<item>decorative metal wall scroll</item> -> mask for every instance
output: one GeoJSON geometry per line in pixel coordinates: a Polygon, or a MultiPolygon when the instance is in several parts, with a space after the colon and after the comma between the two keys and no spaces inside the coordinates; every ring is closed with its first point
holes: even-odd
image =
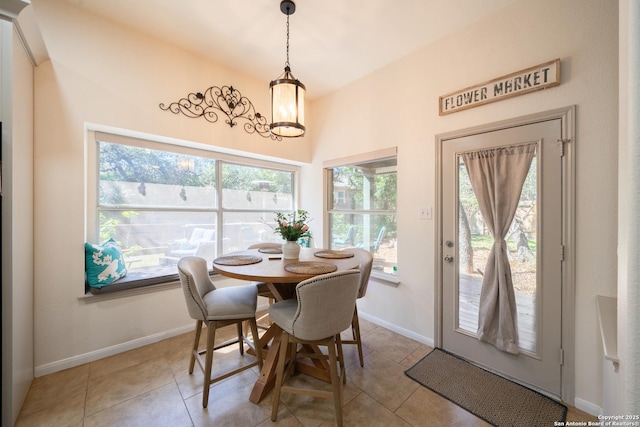
{"type": "Polygon", "coordinates": [[[187,98],[183,98],[166,106],[163,102],[159,106],[164,112],[168,110],[175,114],[181,113],[190,118],[204,117],[207,121],[214,123],[218,121],[218,110],[227,116],[226,122],[231,128],[238,124],[236,119],[243,119],[247,121],[243,126],[247,133],[257,133],[261,136],[275,140],[282,140],[282,138],[271,134],[267,120],[263,115],[256,111],[251,101],[232,86],[212,86],[204,92],[190,93],[187,98]]]}

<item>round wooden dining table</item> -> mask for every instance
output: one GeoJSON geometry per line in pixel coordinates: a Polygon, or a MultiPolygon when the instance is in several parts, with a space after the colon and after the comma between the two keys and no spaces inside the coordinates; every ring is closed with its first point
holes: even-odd
{"type": "MultiPolygon", "coordinates": [[[[276,300],[280,301],[295,296],[295,285],[324,272],[314,272],[311,267],[307,272],[304,268],[297,272],[288,271],[285,267],[309,266],[341,271],[359,268],[359,259],[354,256],[339,258],[330,257],[337,252],[324,249],[302,248],[298,259],[283,259],[282,254],[267,253],[254,249],[230,253],[214,260],[213,270],[217,273],[227,277],[248,281],[264,282],[276,300]],[[239,265],[220,263],[222,258],[233,260],[233,257],[240,259],[249,259],[251,263],[239,265]]],[[[274,386],[282,331],[276,324],[272,323],[260,338],[260,343],[256,347],[262,349],[264,362],[260,375],[253,388],[249,400],[258,404],[274,386]]],[[[296,363],[297,370],[329,382],[328,364],[324,361],[312,357],[312,365],[304,363],[296,363]]],[[[308,348],[307,351],[320,352],[319,348],[308,348]]],[[[347,249],[342,256],[346,256],[350,254],[347,249]]]]}
{"type": "Polygon", "coordinates": [[[349,255],[349,251],[333,251],[324,249],[302,248],[298,259],[283,259],[282,254],[260,252],[260,249],[252,249],[230,253],[222,257],[244,256],[261,258],[261,261],[249,264],[239,265],[232,265],[213,263],[213,271],[224,276],[247,281],[264,282],[268,286],[274,297],[278,301],[290,298],[296,284],[322,273],[313,271],[303,272],[289,272],[285,268],[289,264],[311,263],[320,265],[325,264],[333,265],[339,271],[359,268],[359,260],[353,256],[342,258],[327,258],[316,256],[315,254],[342,252],[349,255]]]}
{"type": "Polygon", "coordinates": [[[245,280],[296,284],[302,281],[317,275],[313,273],[293,273],[285,270],[285,265],[302,262],[318,262],[331,264],[336,266],[338,271],[351,269],[360,267],[358,261],[354,256],[343,258],[327,258],[314,255],[317,253],[336,253],[343,252],[349,255],[349,250],[341,251],[333,251],[324,249],[302,248],[298,259],[283,259],[282,254],[262,252],[258,249],[245,250],[231,253],[224,256],[245,255],[254,256],[263,258],[261,262],[243,265],[224,265],[213,262],[213,270],[218,273],[225,276],[245,280]]]}

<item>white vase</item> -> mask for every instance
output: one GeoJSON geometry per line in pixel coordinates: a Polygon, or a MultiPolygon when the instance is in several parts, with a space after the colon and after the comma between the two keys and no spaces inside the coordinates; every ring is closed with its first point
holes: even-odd
{"type": "Polygon", "coordinates": [[[283,259],[296,259],[299,257],[300,247],[297,243],[296,241],[287,241],[282,245],[283,259]]]}

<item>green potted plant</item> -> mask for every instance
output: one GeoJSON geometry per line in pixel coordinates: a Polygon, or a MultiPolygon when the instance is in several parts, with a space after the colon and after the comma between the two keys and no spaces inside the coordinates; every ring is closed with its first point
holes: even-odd
{"type": "Polygon", "coordinates": [[[279,212],[276,213],[276,218],[277,225],[274,229],[274,233],[279,233],[286,242],[283,245],[283,259],[295,259],[299,257],[300,247],[296,242],[301,238],[310,236],[309,227],[306,223],[308,220],[308,213],[304,210],[298,210],[286,214],[279,212]]]}

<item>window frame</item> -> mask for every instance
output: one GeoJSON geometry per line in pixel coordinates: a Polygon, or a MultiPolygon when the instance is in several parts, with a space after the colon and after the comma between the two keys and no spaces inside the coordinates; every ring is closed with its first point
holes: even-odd
{"type": "MultiPolygon", "coordinates": [[[[331,215],[336,214],[376,215],[395,214],[397,223],[397,206],[395,211],[366,209],[333,209],[333,169],[340,167],[356,166],[363,163],[393,159],[397,160],[397,146],[374,151],[346,157],[324,161],[323,166],[324,198],[323,203],[324,219],[323,217],[324,241],[328,243],[327,247],[330,247],[331,237],[331,215]]],[[[397,274],[386,273],[381,271],[372,270],[371,276],[393,284],[399,284],[397,274]]],[[[396,174],[398,173],[397,162],[396,164],[396,174]]]]}
{"type": "MultiPolygon", "coordinates": [[[[282,171],[292,174],[292,210],[297,208],[299,200],[300,165],[296,162],[290,162],[280,159],[202,144],[131,132],[96,129],[87,129],[85,144],[85,216],[84,233],[85,241],[100,243],[99,220],[100,208],[99,193],[100,179],[99,141],[111,143],[209,158],[216,161],[216,195],[215,208],[167,208],[166,211],[209,212],[216,217],[216,245],[218,254],[222,253],[223,241],[223,219],[225,214],[237,212],[263,212],[263,210],[223,208],[222,171],[223,164],[228,164],[282,171]]],[[[158,284],[174,283],[177,279],[177,275],[159,277],[158,284]]],[[[118,290],[111,293],[124,293],[141,285],[132,280],[131,287],[125,290],[118,290]]],[[[168,289],[161,286],[144,286],[151,291],[155,289],[168,289]]],[[[161,211],[166,209],[144,207],[140,210],[161,211]]],[[[137,206],[125,208],[129,210],[138,210],[137,206]]]]}

